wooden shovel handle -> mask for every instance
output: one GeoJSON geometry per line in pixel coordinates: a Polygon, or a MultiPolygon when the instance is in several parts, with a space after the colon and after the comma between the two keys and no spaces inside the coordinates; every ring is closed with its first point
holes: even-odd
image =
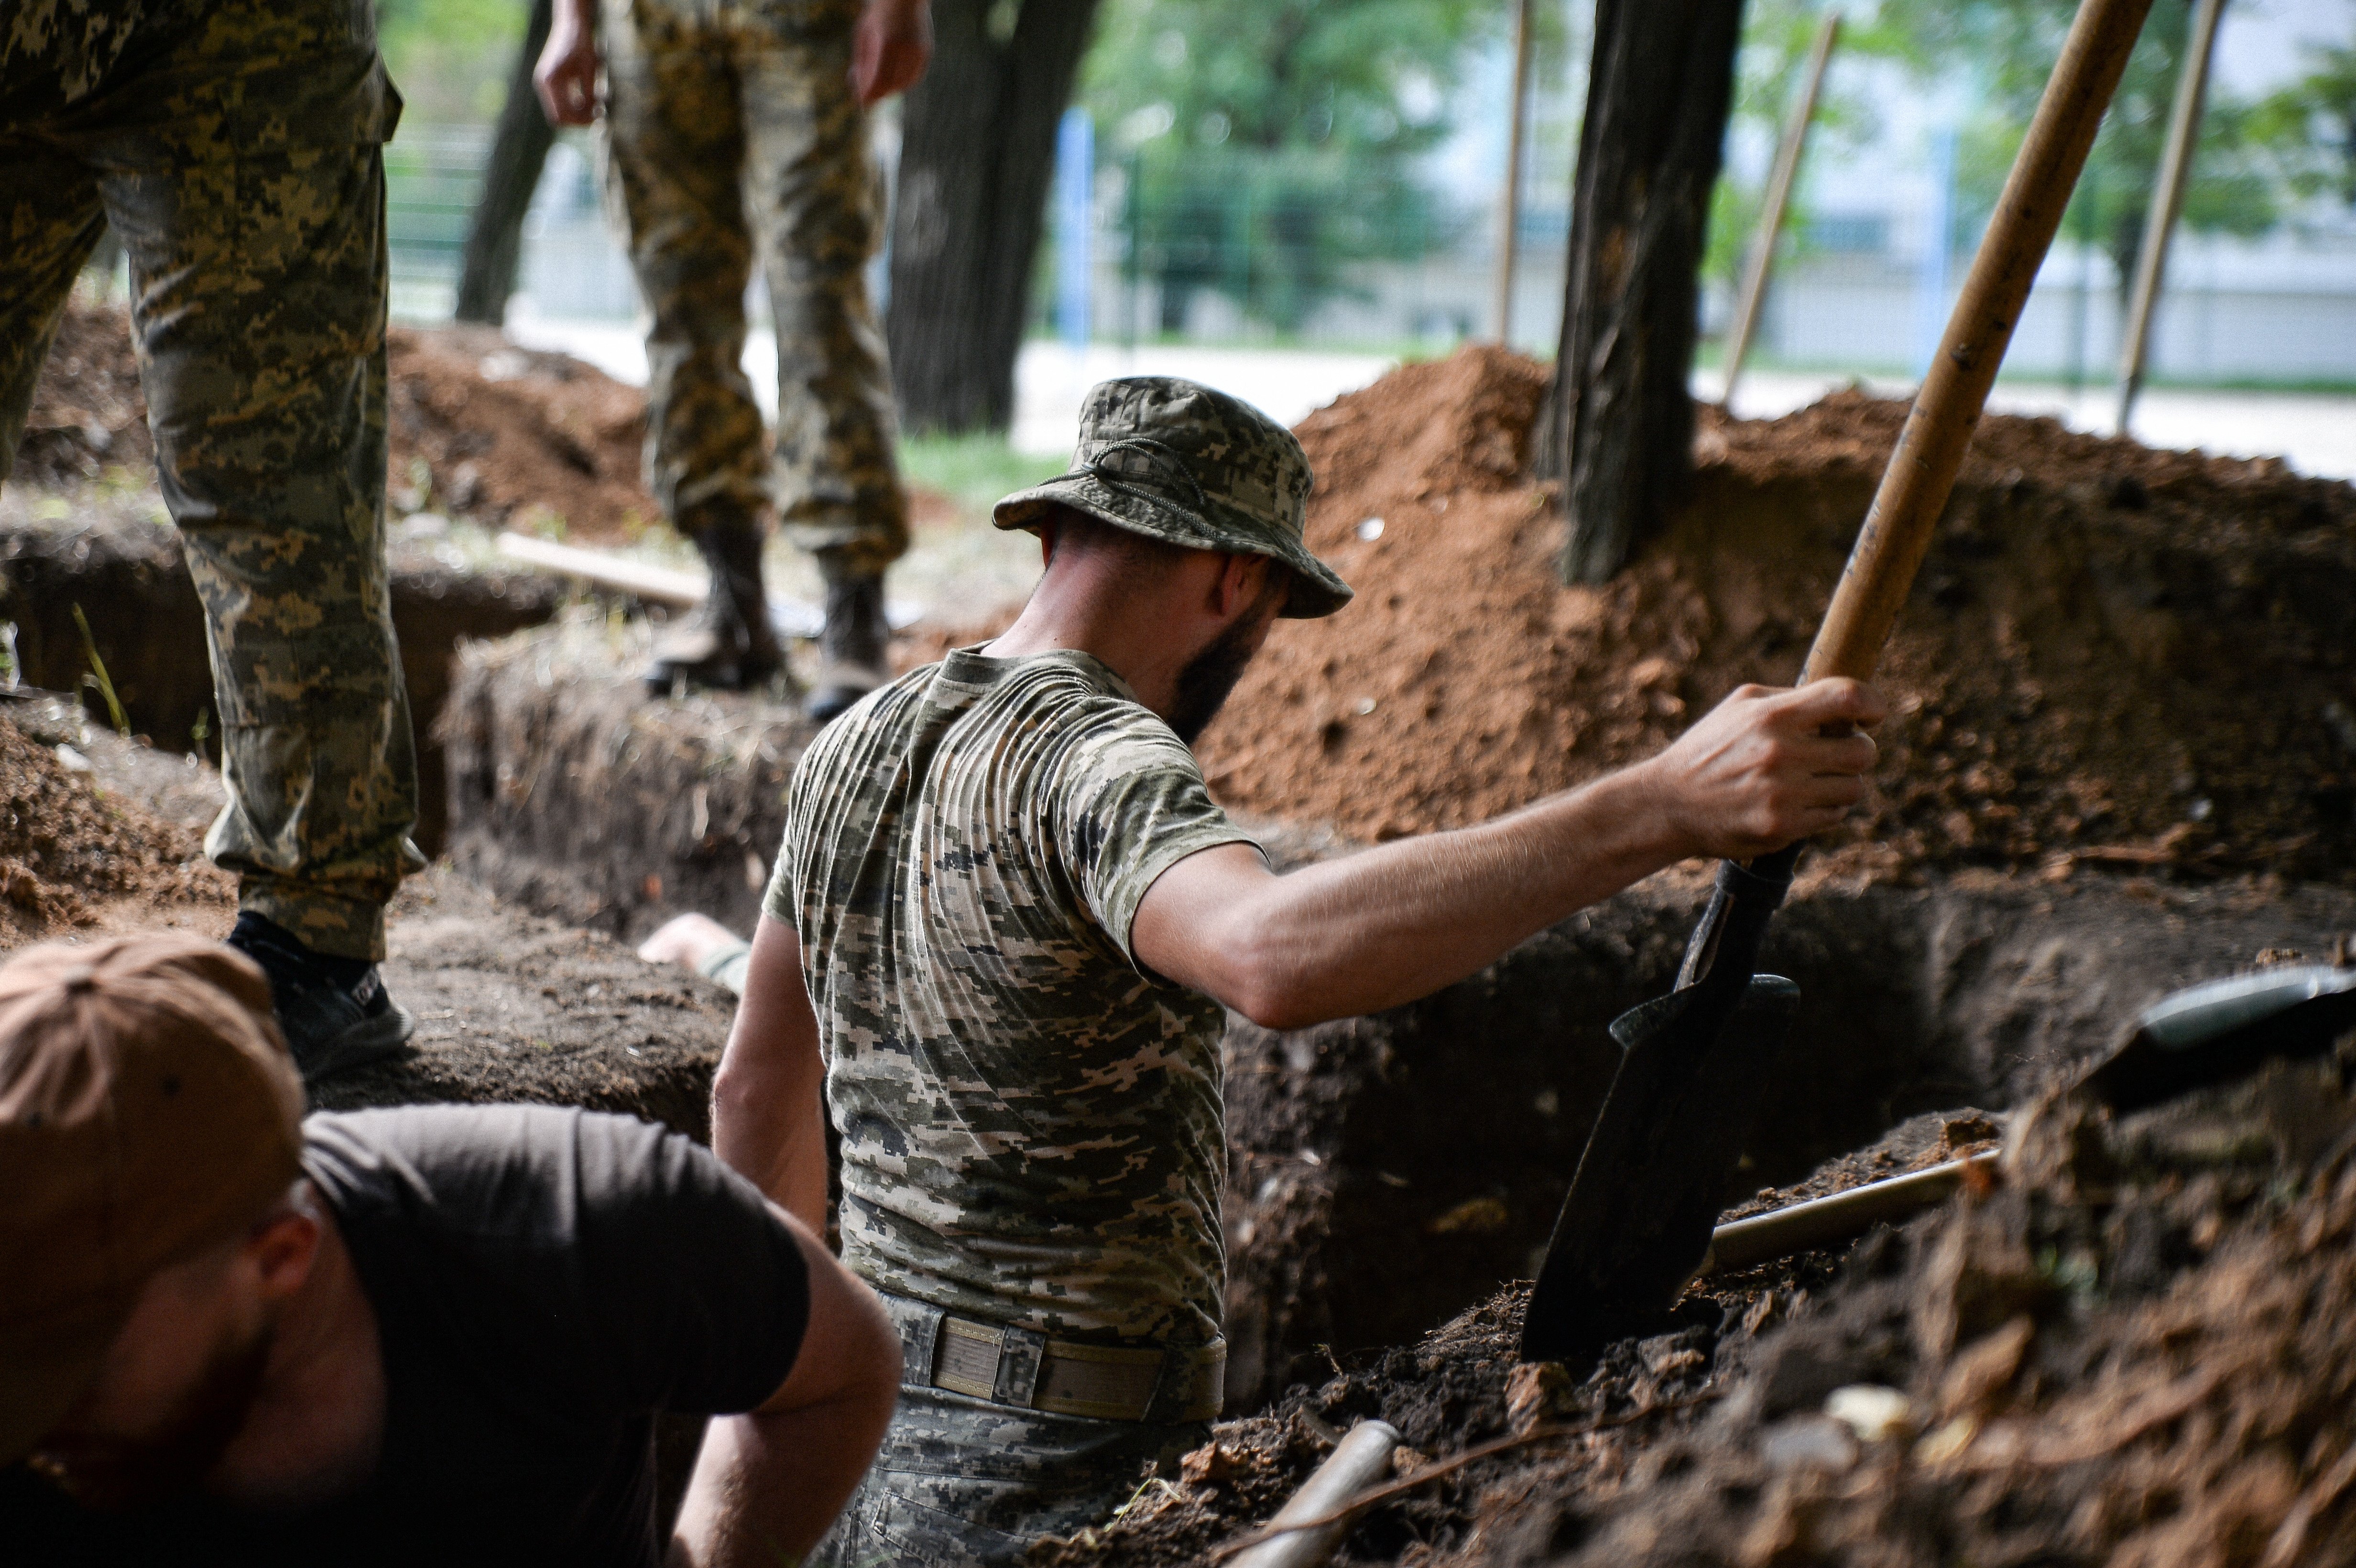
{"type": "Polygon", "coordinates": [[[2083,0],[1931,366],[1922,382],[1800,677],[1802,683],[1834,676],[1869,678],[1930,543],[2009,340],[2153,0],[2083,0]]]}

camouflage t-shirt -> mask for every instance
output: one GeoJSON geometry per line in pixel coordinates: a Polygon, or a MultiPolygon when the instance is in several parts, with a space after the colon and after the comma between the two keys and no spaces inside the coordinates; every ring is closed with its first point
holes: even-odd
{"type": "Polygon", "coordinates": [[[1217,1003],[1142,970],[1129,950],[1130,923],[1147,888],[1173,862],[1217,844],[1248,840],[1210,799],[1192,753],[1108,667],[1078,651],[996,660],[961,650],[884,688],[822,732],[798,763],[767,912],[796,926],[829,1066],[828,1102],[841,1140],[845,1261],[876,1285],[963,1314],[1044,1331],[1205,1344],[1216,1335],[1225,1277],[1218,1206],[1225,1162],[1217,1003]]]}

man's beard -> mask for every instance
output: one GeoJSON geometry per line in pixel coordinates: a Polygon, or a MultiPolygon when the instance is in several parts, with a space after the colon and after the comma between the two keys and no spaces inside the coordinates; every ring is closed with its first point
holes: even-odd
{"type": "Polygon", "coordinates": [[[230,1342],[215,1349],[199,1381],[155,1431],[135,1440],[65,1441],[59,1447],[35,1454],[33,1466],[85,1507],[111,1510],[135,1509],[166,1501],[198,1488],[243,1426],[259,1391],[272,1344],[266,1330],[244,1343],[230,1342]]]}
{"type": "Polygon", "coordinates": [[[1221,709],[1255,655],[1255,640],[1265,616],[1257,611],[1240,617],[1183,667],[1177,678],[1175,700],[1167,722],[1180,740],[1191,748],[1221,709]]]}

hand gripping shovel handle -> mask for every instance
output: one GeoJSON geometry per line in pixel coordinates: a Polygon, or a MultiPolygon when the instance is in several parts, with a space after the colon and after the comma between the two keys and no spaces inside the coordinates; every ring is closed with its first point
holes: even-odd
{"type": "MultiPolygon", "coordinates": [[[[1731,1095],[1727,1075],[1755,1081],[1757,1062],[1729,1062],[1712,1050],[1719,1032],[1748,1006],[1788,1017],[1790,997],[1771,1006],[1751,967],[1799,855],[1795,845],[1742,866],[1726,864],[1691,942],[1676,990],[1614,1021],[1623,1055],[1559,1219],[1526,1317],[1522,1351],[1526,1359],[1558,1359],[1597,1350],[1610,1332],[1646,1311],[1665,1308],[1707,1249],[1709,1216],[1693,1217],[1717,1201],[1724,1149],[1674,1148],[1664,1142],[1674,1125],[1700,1125],[1687,1108],[1698,1098],[1731,1095]],[[1690,1243],[1691,1260],[1681,1275],[1674,1265],[1690,1243]]],[[[2083,0],[1800,676],[1800,684],[1834,676],[1869,678],[1928,548],[2013,332],[2153,0],[2083,0]]]]}

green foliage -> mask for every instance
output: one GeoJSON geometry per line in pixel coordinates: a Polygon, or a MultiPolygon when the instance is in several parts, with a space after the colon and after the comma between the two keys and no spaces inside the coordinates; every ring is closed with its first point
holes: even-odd
{"type": "Polygon", "coordinates": [[[2266,149],[2284,185],[2302,198],[2323,198],[2356,208],[2356,42],[2349,46],[2307,46],[2305,52],[2312,69],[2297,81],[2268,96],[2251,112],[2249,132],[2253,139],[2266,149]]]}
{"type": "Polygon", "coordinates": [[[503,101],[510,61],[525,33],[531,0],[378,0],[379,43],[391,74],[409,102],[409,113],[419,123],[487,123],[496,117],[503,101]]]}
{"type": "MultiPolygon", "coordinates": [[[[1926,80],[1965,74],[1976,83],[1979,111],[1964,125],[1958,157],[1958,244],[1990,214],[2077,9],[2074,0],[1887,0],[1880,16],[1906,59],[1926,80]]],[[[2122,278],[2132,275],[2190,33],[2192,0],[2156,0],[2112,103],[2064,221],[2066,233],[2089,235],[2109,253],[2122,278]]],[[[2278,219],[2281,193],[2253,108],[2221,91],[2212,74],[2181,221],[2191,229],[2244,234],[2261,233],[2278,219]]]]}
{"type": "MultiPolygon", "coordinates": [[[[1810,168],[1829,153],[1864,142],[1879,131],[1868,98],[1855,89],[1861,78],[1843,64],[1863,59],[1905,58],[1907,41],[1877,14],[1859,18],[1854,6],[1834,4],[1832,0],[1751,0],[1746,8],[1729,129],[1775,148],[1798,94],[1816,32],[1828,8],[1844,14],[1841,32],[1815,110],[1805,159],[1787,207],[1778,255],[1804,253],[1807,248],[1810,168]]],[[[1702,272],[1706,279],[1731,284],[1739,276],[1764,203],[1766,173],[1762,168],[1753,180],[1722,175],[1714,191],[1702,272]]]]}
{"type": "Polygon", "coordinates": [[[1020,453],[1011,446],[1002,432],[968,435],[909,435],[901,441],[896,451],[903,476],[912,485],[949,496],[963,516],[984,520],[995,501],[1065,471],[1066,457],[1020,453]]]}
{"type": "Polygon", "coordinates": [[[1130,170],[1122,223],[1134,240],[1130,265],[1162,284],[1164,327],[1176,327],[1194,290],[1215,288],[1282,331],[1299,325],[1322,300],[1346,293],[1354,262],[1422,255],[1449,236],[1434,198],[1414,177],[1413,161],[1449,134],[1444,104],[1468,46],[1499,25],[1498,7],[1468,0],[1108,0],[1084,74],[1081,97],[1106,133],[1105,152],[1130,170]]]}

